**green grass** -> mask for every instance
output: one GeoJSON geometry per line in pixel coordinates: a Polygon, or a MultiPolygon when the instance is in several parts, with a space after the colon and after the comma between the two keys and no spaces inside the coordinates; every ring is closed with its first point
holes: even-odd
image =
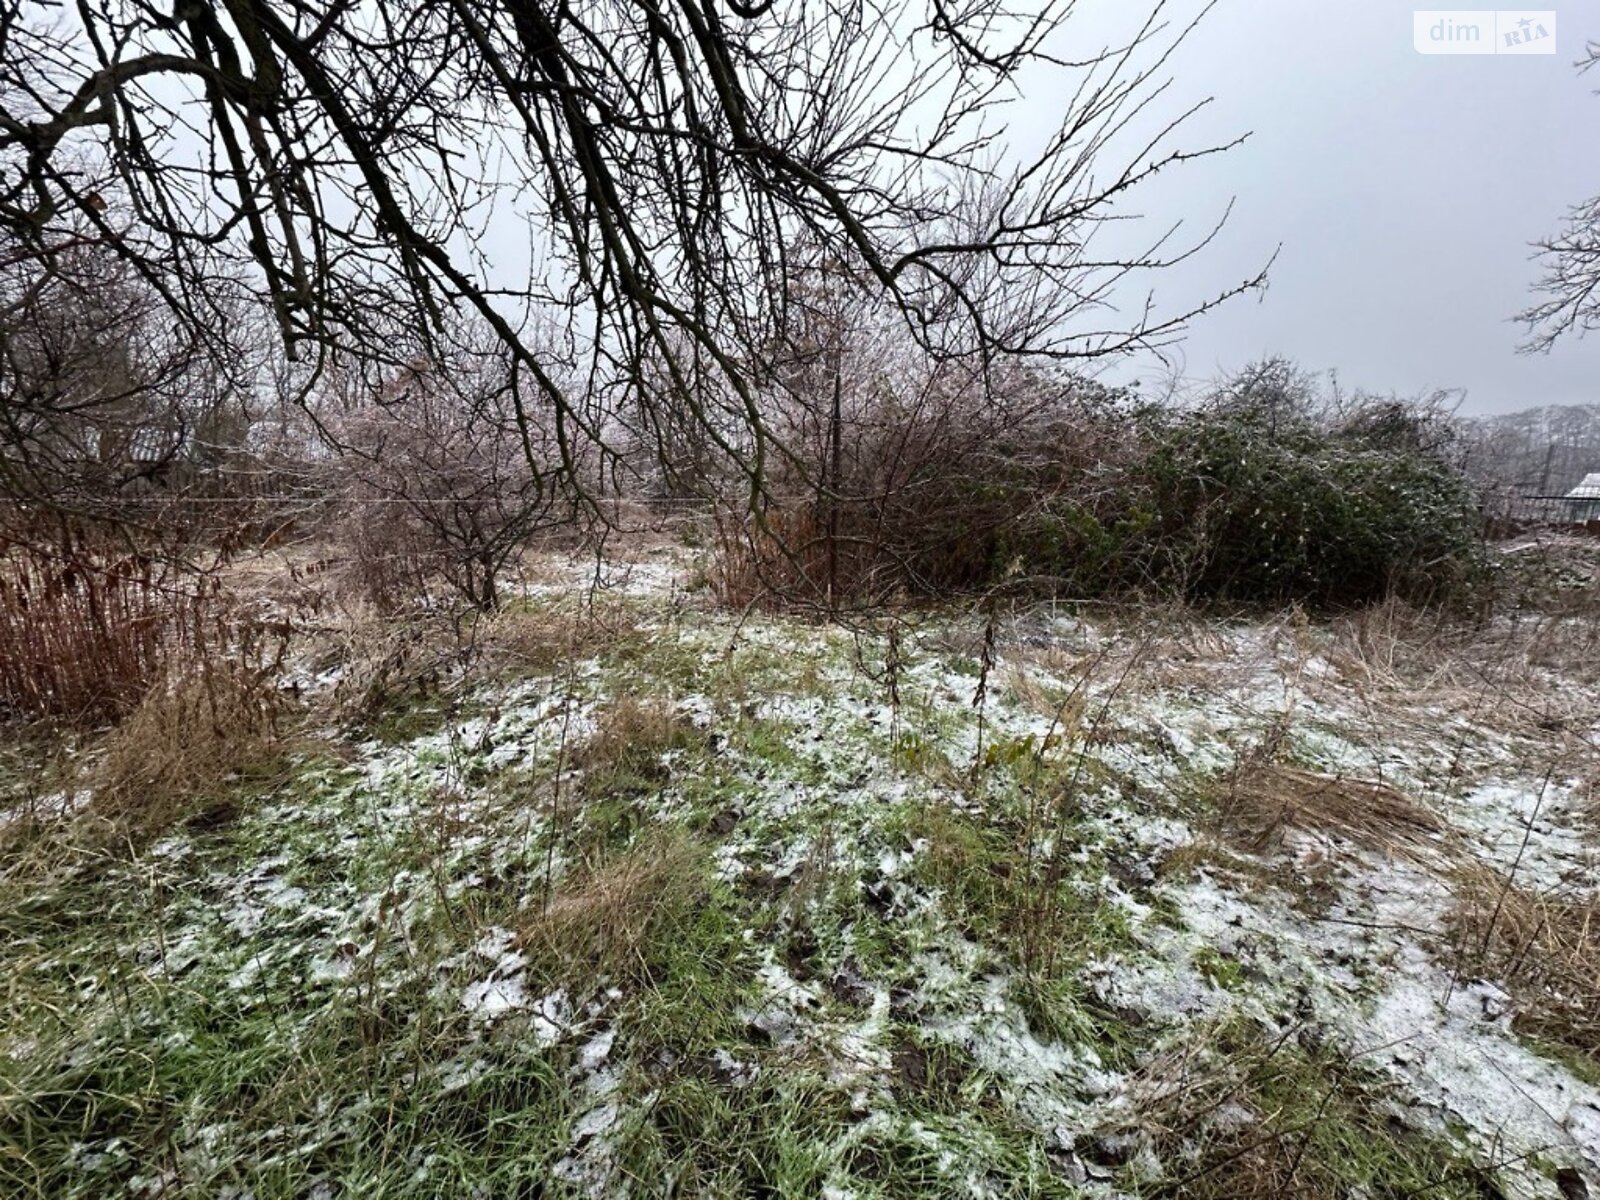
{"type": "MultiPolygon", "coordinates": [[[[1123,799],[1111,770],[1008,720],[1008,699],[990,693],[983,753],[972,770],[970,687],[935,697],[962,668],[919,648],[908,662],[897,729],[891,730],[881,686],[851,673],[852,645],[822,630],[773,623],[726,655],[731,629],[716,619],[681,613],[598,644],[599,674],[548,669],[519,726],[493,690],[399,705],[370,732],[382,744],[305,757],[271,794],[244,796],[232,821],[183,829],[131,856],[54,853],[48,836],[0,865],[0,1196],[92,1198],[150,1193],[187,1198],[560,1196],[585,1194],[585,1169],[608,1194],[815,1198],[831,1187],[865,1200],[936,1196],[1076,1197],[1057,1136],[1023,1104],[1025,1087],[983,1057],[984,1038],[1021,1035],[1071,1059],[1134,1073],[1171,1048],[1175,1030],[1111,1010],[1096,997],[1091,966],[1145,961],[1139,923],[1178,920],[1162,885],[1138,897],[1155,911],[1136,918],[1114,889],[1115,835],[1094,814],[1123,799]],[[515,974],[529,1001],[562,993],[576,1025],[552,1037],[526,1005],[491,1019],[464,1001],[491,968],[483,943],[520,955],[515,974]],[[610,738],[559,740],[560,716],[538,719],[552,693],[603,724],[627,697],[656,696],[655,717],[619,720],[610,738]],[[778,981],[805,992],[789,1038],[762,1033],[752,1018],[779,1002],[778,981]],[[470,715],[495,727],[483,745],[439,735],[470,715]],[[710,726],[667,712],[690,696],[710,726]],[[600,1067],[583,1056],[598,1035],[613,1039],[600,1067]],[[767,700],[824,698],[777,712],[767,700]],[[931,960],[948,978],[929,986],[931,960]]],[[[1239,1026],[1217,1050],[1244,1074],[1246,1104],[1273,1128],[1307,1131],[1304,1177],[1333,1195],[1389,1196],[1460,1166],[1447,1146],[1386,1124],[1380,1087],[1324,1052],[1292,1047],[1264,1056],[1257,1033],[1239,1026]]],[[[1194,962],[1219,988],[1247,990],[1239,964],[1211,950],[1194,962]]],[[[1231,1144],[1196,1125],[1172,1160],[1202,1163],[1231,1144]]],[[[1208,1174],[1177,1195],[1224,1196],[1208,1174]]],[[[559,629],[523,631],[533,648],[555,645],[559,629]]],[[[1128,1171],[1134,1195],[1170,1194],[1128,1171]]],[[[864,638],[863,658],[878,663],[884,647],[864,638]]],[[[1062,1077],[1064,1103],[1084,1101],[1062,1077]]]]}
{"type": "Polygon", "coordinates": [[[447,718],[444,704],[436,697],[413,697],[407,700],[387,700],[364,724],[362,732],[373,740],[385,746],[399,746],[440,730],[447,718]]]}
{"type": "Polygon", "coordinates": [[[1181,1147],[1180,1167],[1158,1179],[1141,1178],[1138,1167],[1127,1168],[1125,1182],[1139,1196],[1222,1200],[1289,1195],[1333,1198],[1359,1195],[1393,1200],[1424,1195],[1452,1200],[1480,1200],[1491,1179],[1444,1139],[1395,1119],[1383,1082],[1316,1041],[1266,1031],[1243,1020],[1206,1032],[1200,1068],[1190,1065],[1191,1079],[1178,1100],[1161,1102],[1141,1116],[1147,1127],[1157,1129],[1156,1151],[1170,1157],[1181,1147]]]}

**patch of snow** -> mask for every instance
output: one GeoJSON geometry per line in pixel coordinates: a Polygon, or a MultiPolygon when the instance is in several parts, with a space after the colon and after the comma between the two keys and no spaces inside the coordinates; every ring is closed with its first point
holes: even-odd
{"type": "Polygon", "coordinates": [[[1112,1079],[1091,1047],[1042,1042],[1029,1028],[1024,1014],[1007,998],[1013,981],[999,974],[982,982],[973,1010],[932,1014],[923,1022],[927,1032],[963,1047],[979,1067],[993,1076],[1002,1094],[1007,1096],[1021,1116],[1044,1134],[1061,1125],[1081,1125],[1085,1108],[1078,1095],[1105,1091],[1112,1079]]]}
{"type": "Polygon", "coordinates": [[[612,1027],[601,1031],[584,1044],[579,1051],[577,1069],[585,1074],[595,1072],[609,1058],[616,1036],[616,1029],[612,1027]]]}
{"type": "Polygon", "coordinates": [[[766,951],[766,960],[757,970],[757,977],[762,989],[762,995],[757,1005],[741,1014],[749,1026],[775,1045],[789,1045],[800,1039],[807,1016],[820,1006],[820,986],[813,981],[801,982],[776,961],[775,951],[769,946],[766,951]]]}
{"type": "Polygon", "coordinates": [[[749,1086],[760,1074],[759,1064],[738,1059],[724,1049],[719,1048],[712,1053],[712,1064],[720,1076],[733,1088],[739,1089],[749,1086]]]}
{"type": "Polygon", "coordinates": [[[1290,1019],[1322,1028],[1344,1053],[1393,1080],[1419,1120],[1443,1135],[1460,1126],[1485,1158],[1505,1162],[1504,1181],[1518,1196],[1554,1197],[1555,1187],[1532,1164],[1535,1157],[1585,1171],[1600,1188],[1600,1091],[1520,1044],[1510,1029],[1510,1000],[1497,988],[1480,982],[1458,981],[1427,950],[1432,931],[1441,928],[1450,893],[1436,877],[1419,867],[1351,857],[1345,900],[1320,920],[1297,913],[1280,894],[1258,891],[1245,898],[1207,877],[1172,892],[1181,909],[1185,928],[1152,936],[1155,962],[1130,965],[1129,978],[1112,983],[1113,994],[1158,1018],[1178,1024],[1240,1010],[1276,1024],[1290,1019]],[[1250,980],[1237,994],[1215,989],[1200,1003],[1195,954],[1204,947],[1233,959],[1250,980]]]}
{"type": "Polygon", "coordinates": [[[474,982],[464,989],[462,997],[462,1007],[474,1015],[491,1020],[510,1012],[526,1008],[530,1002],[524,979],[520,975],[507,978],[490,978],[474,982]]]}
{"type": "Polygon", "coordinates": [[[1582,784],[1527,781],[1486,783],[1467,792],[1452,807],[1451,818],[1468,833],[1482,859],[1503,872],[1513,872],[1517,885],[1543,891],[1564,888],[1591,892],[1600,886],[1600,857],[1579,830],[1578,794],[1582,784]]]}
{"type": "Polygon", "coordinates": [[[615,1030],[608,1029],[592,1037],[580,1051],[572,1072],[579,1080],[575,1102],[580,1113],[571,1128],[567,1152],[552,1167],[553,1176],[591,1196],[606,1196],[620,1194],[616,1184],[616,1139],[625,1113],[621,1092],[622,1068],[607,1064],[614,1044],[615,1030]]]}

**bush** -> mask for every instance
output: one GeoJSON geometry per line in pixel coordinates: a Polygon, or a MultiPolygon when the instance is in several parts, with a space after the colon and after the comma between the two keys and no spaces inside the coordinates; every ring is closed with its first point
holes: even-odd
{"type": "Polygon", "coordinates": [[[421,360],[393,375],[375,395],[363,396],[333,423],[344,454],[326,464],[335,513],[334,538],[352,569],[354,590],[386,614],[426,602],[437,583],[471,609],[489,613],[500,606],[506,580],[522,552],[537,539],[576,530],[582,486],[573,474],[588,467],[584,447],[574,445],[575,434],[536,423],[525,408],[525,394],[535,386],[502,353],[473,345],[469,328],[462,344],[441,348],[437,361],[421,360]]]}
{"type": "Polygon", "coordinates": [[[1472,490],[1447,455],[1446,426],[1431,409],[1396,402],[1321,396],[1306,376],[1283,363],[1266,363],[1230,381],[1197,409],[1133,409],[1125,396],[1079,381],[1019,377],[1034,394],[1020,405],[951,401],[930,410],[881,405],[852,431],[850,472],[836,484],[837,496],[798,501],[756,523],[724,521],[713,579],[724,599],[873,603],[897,593],[934,597],[1003,587],[1083,598],[1128,595],[1251,604],[1356,605],[1393,595],[1426,603],[1460,596],[1478,573],[1480,520],[1472,490]]]}
{"type": "Polygon", "coordinates": [[[810,603],[825,607],[879,602],[897,594],[936,596],[977,590],[1063,562],[1082,548],[1071,534],[1083,514],[1099,511],[1118,490],[1133,433],[1118,395],[1082,381],[1018,373],[1009,380],[1010,395],[999,399],[976,376],[926,381],[909,397],[886,394],[854,414],[847,423],[839,462],[790,490],[799,496],[766,511],[760,523],[744,514],[725,514],[718,524],[717,556],[709,578],[725,602],[810,603]]]}
{"type": "Polygon", "coordinates": [[[1339,428],[1321,427],[1306,417],[1275,418],[1263,409],[1223,407],[1152,420],[1145,466],[1155,511],[1149,533],[1173,582],[1189,598],[1258,603],[1302,602],[1325,607],[1371,603],[1392,594],[1411,600],[1432,601],[1458,592],[1475,567],[1480,523],[1472,494],[1460,472],[1396,427],[1372,424],[1366,412],[1339,428]]]}
{"type": "Polygon", "coordinates": [[[855,513],[851,511],[845,528],[821,526],[815,505],[770,509],[760,523],[739,513],[720,512],[715,517],[715,553],[706,581],[721,603],[738,608],[778,601],[791,608],[812,604],[828,608],[843,597],[869,598],[877,592],[872,574],[873,556],[853,537],[855,513]]]}

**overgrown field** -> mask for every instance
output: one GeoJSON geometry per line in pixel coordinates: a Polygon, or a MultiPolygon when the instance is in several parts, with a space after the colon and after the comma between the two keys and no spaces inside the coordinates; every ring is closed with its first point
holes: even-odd
{"type": "Polygon", "coordinates": [[[1548,616],[1462,627],[1388,605],[1336,620],[1203,618],[1180,608],[1087,615],[1044,607],[901,615],[847,628],[714,609],[677,555],[660,555],[605,589],[584,586],[594,564],[559,567],[473,633],[471,660],[440,650],[425,620],[350,629],[307,618],[294,637],[272,720],[221,728],[213,703],[136,713],[110,740],[11,733],[0,762],[7,809],[0,906],[0,1195],[23,1197],[1042,1197],[1600,1197],[1600,633],[1589,618],[1548,616]]]}

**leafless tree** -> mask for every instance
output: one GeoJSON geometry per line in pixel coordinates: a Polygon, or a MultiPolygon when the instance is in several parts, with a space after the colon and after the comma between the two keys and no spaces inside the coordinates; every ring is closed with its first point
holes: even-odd
{"type": "MultiPolygon", "coordinates": [[[[325,463],[351,557],[370,597],[382,603],[409,603],[421,597],[431,579],[440,579],[471,607],[485,612],[499,606],[505,570],[539,533],[573,525],[572,490],[553,428],[517,422],[520,390],[528,385],[499,342],[477,337],[473,329],[452,331],[451,344],[436,360],[421,360],[399,371],[378,393],[360,395],[351,407],[328,420],[342,453],[325,463]]],[[[593,482],[593,463],[566,464],[581,482],[593,482]]]]}
{"type": "MultiPolygon", "coordinates": [[[[1534,244],[1545,273],[1535,286],[1540,299],[1518,315],[1528,329],[1530,335],[1523,348],[1530,351],[1546,351],[1568,334],[1581,335],[1600,327],[1600,194],[1571,207],[1563,227],[1555,234],[1534,244]]],[[[1600,63],[1600,42],[1590,42],[1578,67],[1585,72],[1600,63]]]]}
{"type": "Polygon", "coordinates": [[[758,493],[773,451],[759,387],[769,351],[797,301],[791,248],[835,262],[878,296],[930,356],[988,364],[1007,354],[1073,360],[1164,343],[1201,311],[1262,281],[1259,274],[1164,308],[1147,299],[1145,275],[1197,251],[1215,230],[1156,229],[1135,240],[1128,224],[1141,183],[1227,144],[1182,144],[1191,107],[1165,108],[1169,65],[1193,20],[1160,0],[1122,44],[1075,46],[1068,0],[1014,10],[995,0],[635,0],[181,0],[170,10],[138,0],[4,0],[0,12],[0,231],[42,260],[87,228],[157,292],[191,337],[214,338],[219,294],[250,270],[291,351],[310,364],[307,387],[340,356],[383,376],[406,364],[394,348],[467,312],[491,329],[531,387],[513,394],[519,424],[552,413],[568,475],[577,444],[603,444],[607,431],[544,364],[528,331],[531,314],[557,314],[587,362],[574,377],[612,413],[647,412],[668,393],[726,466],[758,493]],[[1023,93],[1061,97],[1060,120],[1029,149],[1007,140],[1004,106],[1023,93]]]}
{"type": "Polygon", "coordinates": [[[212,345],[227,338],[236,351],[227,361],[207,353],[207,344],[176,322],[158,295],[125,261],[92,237],[57,246],[47,257],[15,252],[0,264],[0,498],[0,522],[13,530],[19,513],[52,512],[96,519],[139,516],[130,511],[192,483],[199,474],[217,472],[248,437],[246,323],[219,332],[212,345]]]}

